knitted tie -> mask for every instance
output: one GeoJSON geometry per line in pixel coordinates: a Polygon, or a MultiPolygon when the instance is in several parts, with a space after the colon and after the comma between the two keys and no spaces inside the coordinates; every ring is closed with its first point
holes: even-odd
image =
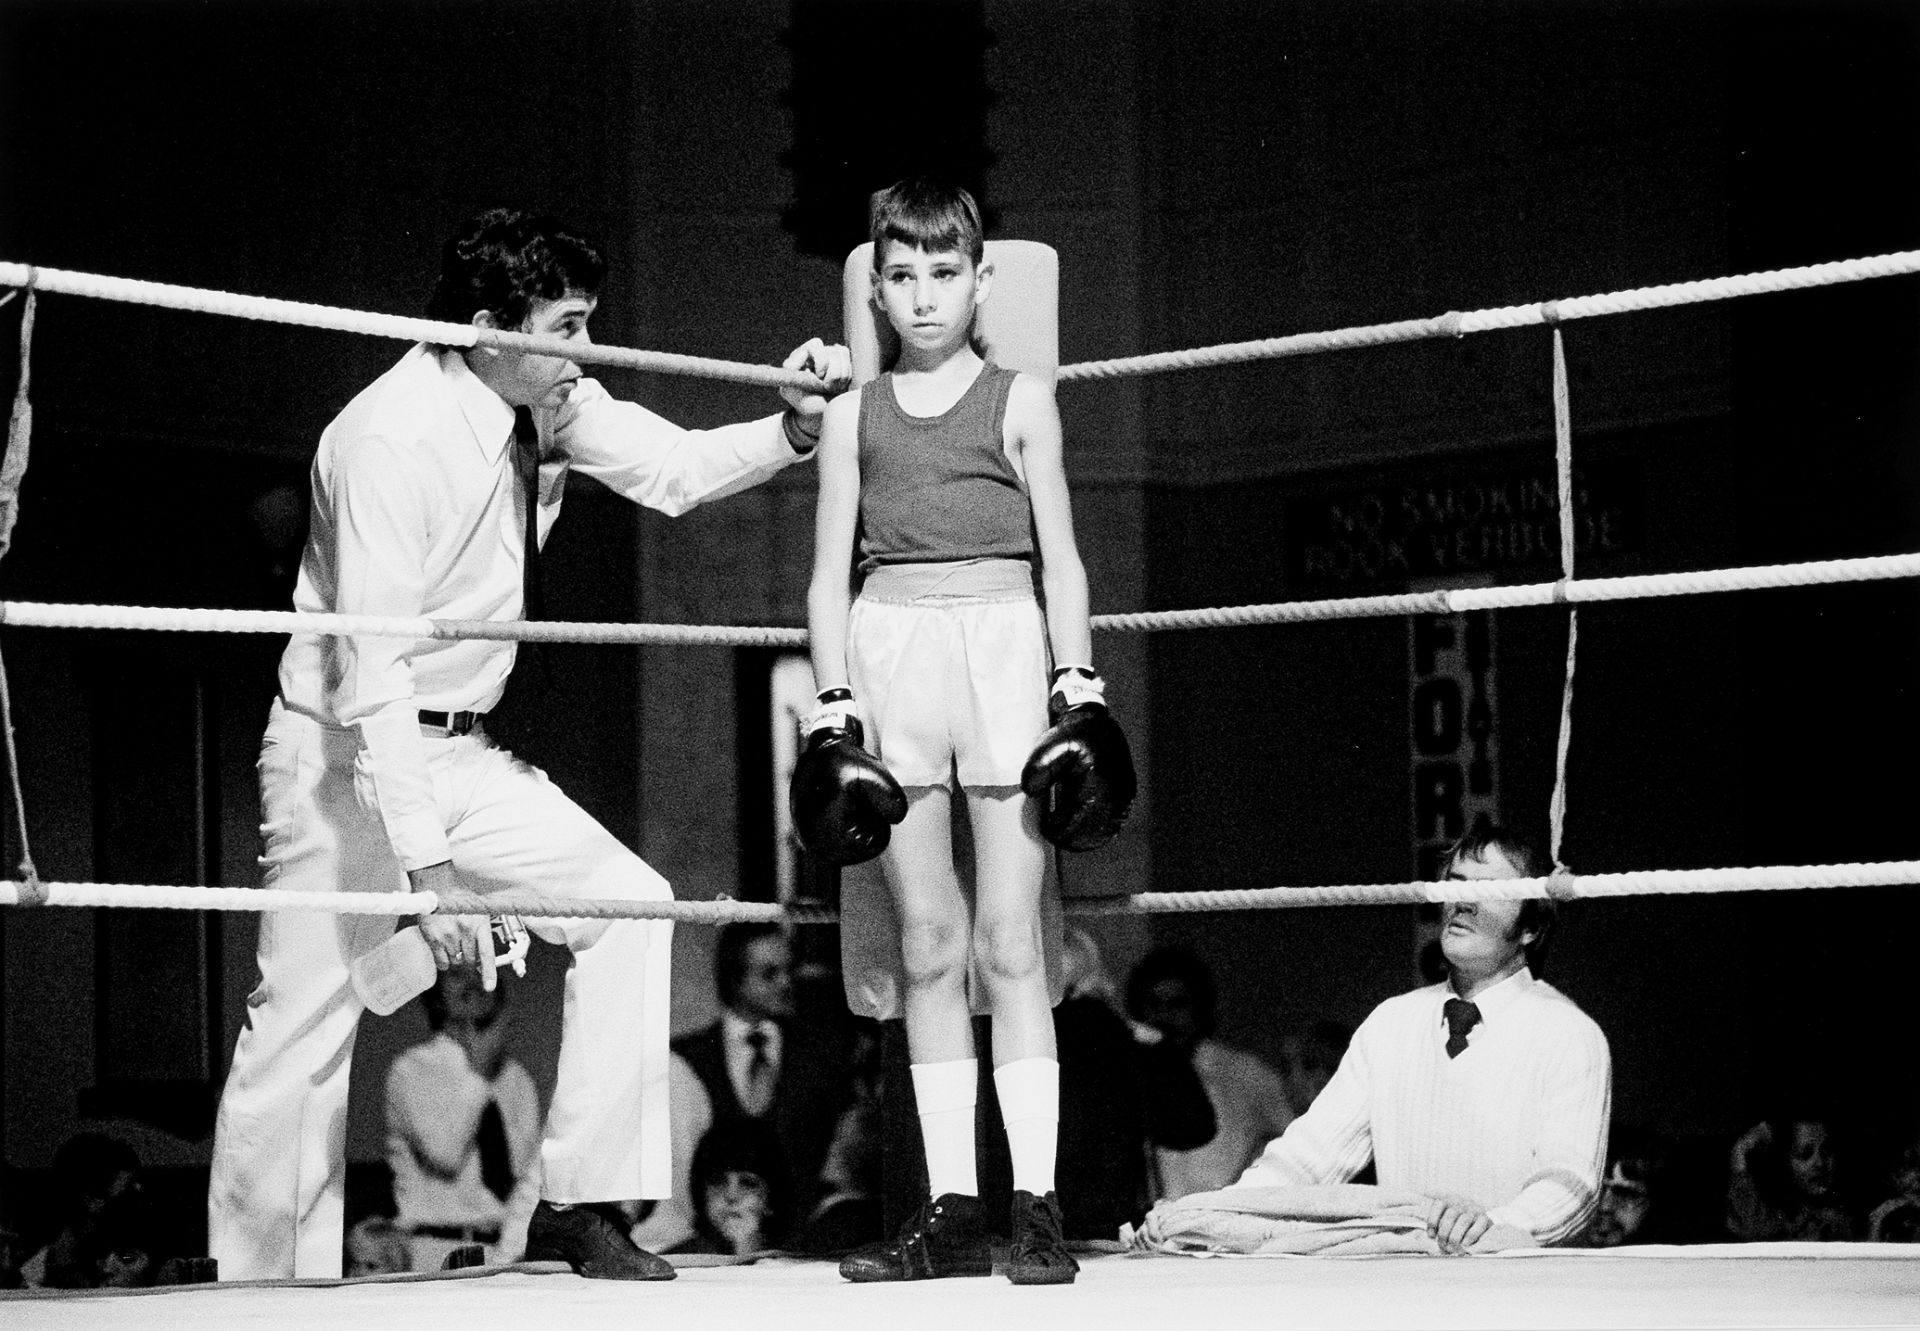
{"type": "Polygon", "coordinates": [[[1468,1032],[1481,1021],[1481,1012],[1474,1003],[1457,998],[1450,998],[1444,1004],[1443,1015],[1450,1031],[1445,1048],[1450,1059],[1456,1057],[1468,1047],[1468,1032]]]}

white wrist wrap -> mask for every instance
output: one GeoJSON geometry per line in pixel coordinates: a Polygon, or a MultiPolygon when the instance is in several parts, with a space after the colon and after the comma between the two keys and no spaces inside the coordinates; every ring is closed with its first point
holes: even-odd
{"type": "Polygon", "coordinates": [[[860,714],[856,702],[849,698],[821,704],[801,725],[803,735],[808,735],[819,729],[828,727],[847,729],[849,720],[860,721],[860,714]]]}
{"type": "Polygon", "coordinates": [[[1065,708],[1091,703],[1104,706],[1104,681],[1087,667],[1073,666],[1063,668],[1050,693],[1060,698],[1065,708]]]}

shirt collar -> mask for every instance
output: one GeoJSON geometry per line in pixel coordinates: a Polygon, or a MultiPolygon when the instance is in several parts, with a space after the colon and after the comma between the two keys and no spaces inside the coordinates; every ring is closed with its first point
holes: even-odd
{"type": "Polygon", "coordinates": [[[750,1033],[757,1030],[766,1034],[770,1042],[777,1040],[778,1030],[776,1023],[769,1020],[751,1021],[743,1017],[731,1009],[724,1009],[722,1015],[723,1037],[730,1043],[744,1043],[750,1033]]]}
{"type": "Polygon", "coordinates": [[[505,451],[514,429],[514,409],[473,373],[462,352],[447,347],[439,352],[442,369],[483,456],[490,462],[497,462],[505,451]]]}
{"type": "MultiPolygon", "coordinates": [[[[1470,1001],[1479,1010],[1482,1023],[1496,1022],[1499,1016],[1532,989],[1537,982],[1532,975],[1529,967],[1523,964],[1518,971],[1483,991],[1470,1001]]],[[[1457,997],[1450,983],[1443,981],[1435,988],[1443,1008],[1445,1000],[1457,997]]]]}

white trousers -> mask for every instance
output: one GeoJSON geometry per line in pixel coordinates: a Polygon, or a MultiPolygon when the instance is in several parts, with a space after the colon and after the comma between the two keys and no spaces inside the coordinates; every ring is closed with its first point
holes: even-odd
{"type": "MultiPolygon", "coordinates": [[[[362,1006],[349,985],[348,963],[392,934],[393,918],[275,910],[262,915],[259,942],[260,983],[251,995],[217,1118],[209,1200],[210,1247],[223,1280],[339,1276],[342,1266],[345,1130],[351,1052],[362,1006]]],[[[666,1197],[671,1185],[667,1082],[671,923],[663,921],[528,920],[534,934],[570,948],[557,1082],[542,1144],[543,1197],[561,1203],[666,1197]]],[[[422,739],[461,884],[482,893],[516,887],[558,897],[667,899],[668,883],[569,799],[539,770],[492,746],[483,733],[422,739]]],[[[406,882],[377,812],[361,804],[353,786],[357,735],[289,711],[275,702],[259,759],[266,886],[302,890],[405,890],[406,882]]]]}

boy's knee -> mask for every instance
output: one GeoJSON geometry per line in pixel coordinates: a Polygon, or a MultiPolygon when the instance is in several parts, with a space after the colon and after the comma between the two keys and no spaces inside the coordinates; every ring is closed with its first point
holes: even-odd
{"type": "Polygon", "coordinates": [[[995,921],[983,920],[976,928],[975,951],[978,960],[989,981],[1016,981],[1026,979],[1038,972],[1042,963],[1040,940],[1030,921],[1022,920],[995,921]]]}
{"type": "Polygon", "coordinates": [[[964,940],[959,926],[947,921],[906,922],[901,929],[902,960],[908,984],[918,987],[936,984],[958,974],[966,959],[964,940]]]}

